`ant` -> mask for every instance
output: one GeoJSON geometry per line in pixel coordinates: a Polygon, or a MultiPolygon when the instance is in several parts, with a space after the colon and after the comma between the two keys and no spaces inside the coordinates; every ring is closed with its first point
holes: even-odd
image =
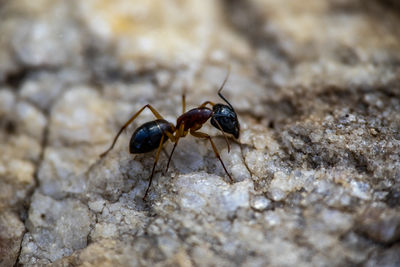
{"type": "Polygon", "coordinates": [[[182,114],[178,118],[175,126],[171,123],[167,121],[149,104],[145,105],[138,111],[124,124],[115,137],[111,146],[99,157],[104,157],[114,146],[118,138],[125,128],[135,120],[145,108],[149,109],[157,119],[146,123],[137,128],[130,139],[129,150],[131,154],[137,154],[146,153],[157,149],[152,171],[149,179],[149,183],[143,198],[144,201],[152,184],[152,180],[161,149],[164,143],[169,139],[175,144],[169,156],[166,171],[167,172],[173,154],[180,138],[184,137],[189,133],[195,137],[207,139],[209,140],[216,156],[218,158],[231,182],[234,182],[231,176],[228,172],[210,135],[198,131],[211,117],[211,124],[222,132],[228,146],[228,152],[231,150],[225,133],[232,134],[237,140],[239,137],[240,127],[236,112],[232,106],[221,93],[228,78],[230,73],[229,71],[218,91],[218,96],[228,105],[222,104],[215,104],[211,101],[207,101],[197,107],[185,112],[186,100],[185,91],[182,95],[182,114]],[[212,108],[207,108],[208,104],[212,108]]]}

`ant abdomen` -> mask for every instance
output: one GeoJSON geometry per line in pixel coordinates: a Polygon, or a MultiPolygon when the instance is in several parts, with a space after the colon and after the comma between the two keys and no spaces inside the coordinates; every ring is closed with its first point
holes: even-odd
{"type": "Polygon", "coordinates": [[[173,133],[173,126],[166,120],[159,119],[145,123],[135,130],[130,140],[129,148],[130,154],[137,154],[146,153],[157,149],[160,145],[161,140],[164,134],[163,144],[168,140],[168,136],[164,133],[168,132],[173,133]]]}

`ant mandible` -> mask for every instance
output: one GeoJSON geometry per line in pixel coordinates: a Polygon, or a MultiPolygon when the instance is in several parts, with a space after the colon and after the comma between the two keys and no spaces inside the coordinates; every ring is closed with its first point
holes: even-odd
{"type": "Polygon", "coordinates": [[[125,128],[135,120],[145,108],[149,109],[157,119],[146,123],[137,128],[130,139],[129,150],[131,154],[140,154],[149,152],[157,149],[152,171],[149,179],[149,183],[144,195],[143,200],[145,200],[151,185],[156,165],[158,161],[159,155],[163,144],[169,139],[175,143],[168,159],[166,170],[167,171],[173,154],[180,138],[184,137],[189,133],[195,137],[207,139],[209,140],[216,156],[222,165],[231,182],[234,182],[231,176],[228,172],[210,135],[202,132],[198,131],[211,117],[211,125],[220,130],[224,136],[228,146],[228,153],[230,150],[229,144],[225,133],[232,134],[237,140],[239,137],[240,127],[236,112],[232,106],[221,93],[230,74],[229,70],[218,92],[218,96],[228,105],[218,103],[217,105],[210,101],[206,101],[198,107],[185,112],[185,92],[182,96],[182,115],[178,117],[177,122],[175,126],[163,118],[156,109],[149,104],[145,105],[124,124],[115,137],[111,146],[99,157],[104,157],[114,146],[118,138],[125,128]],[[212,109],[208,108],[207,105],[211,105],[212,109]]]}

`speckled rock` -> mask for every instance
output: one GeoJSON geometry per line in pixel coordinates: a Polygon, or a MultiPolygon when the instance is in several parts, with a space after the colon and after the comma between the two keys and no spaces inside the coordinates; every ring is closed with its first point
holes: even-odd
{"type": "Polygon", "coordinates": [[[23,224],[19,219],[17,215],[11,212],[1,212],[0,215],[0,266],[13,266],[17,259],[20,251],[22,238],[25,231],[25,228],[23,224]]]}
{"type": "Polygon", "coordinates": [[[399,240],[400,238],[400,215],[399,210],[395,209],[389,209],[382,205],[377,204],[373,206],[366,208],[366,210],[361,213],[358,219],[358,230],[369,238],[378,242],[389,245],[399,240]]]}
{"type": "Polygon", "coordinates": [[[61,201],[54,200],[49,197],[37,193],[32,197],[32,201],[28,219],[26,223],[28,232],[23,238],[21,254],[19,259],[21,264],[38,264],[49,263],[61,258],[70,255],[73,251],[87,247],[87,237],[89,233],[92,219],[88,207],[76,200],[70,199],[61,200],[61,201]]]}
{"type": "Polygon", "coordinates": [[[26,216],[26,207],[29,206],[29,197],[36,184],[35,177],[36,166],[40,160],[41,146],[44,131],[47,123],[47,119],[43,113],[33,105],[26,101],[18,98],[14,92],[9,88],[0,86],[0,145],[1,149],[0,162],[0,266],[13,266],[19,256],[21,246],[21,242],[25,232],[23,220],[26,216]]]}
{"type": "Polygon", "coordinates": [[[6,209],[19,207],[23,205],[29,192],[33,187],[35,183],[34,177],[35,165],[38,161],[40,156],[42,136],[47,122],[47,119],[42,112],[27,102],[22,100],[18,100],[14,93],[9,88],[0,89],[0,116],[1,120],[0,125],[1,129],[0,134],[0,142],[2,150],[0,157],[0,211],[6,209]]]}
{"type": "Polygon", "coordinates": [[[36,1],[12,0],[0,4],[0,200],[0,265],[47,266],[380,266],[399,266],[400,210],[400,39],[400,10],[395,1],[311,0],[306,4],[288,0],[181,1],[165,0],[138,1],[134,0],[109,1],[45,0],[36,1]],[[200,130],[211,135],[234,182],[230,182],[208,141],[188,136],[180,140],[167,173],[165,169],[173,144],[169,141],[164,145],[147,199],[143,199],[155,157],[154,152],[135,155],[129,154],[128,147],[131,134],[142,123],[156,119],[147,108],[123,133],[113,149],[103,159],[98,156],[110,146],[117,131],[137,110],[149,103],[167,120],[174,123],[182,111],[181,94],[186,90],[186,111],[206,101],[221,102],[217,92],[229,68],[231,73],[223,93],[238,113],[241,126],[240,139],[230,139],[229,153],[224,137],[207,122],[200,130]]]}
{"type": "Polygon", "coordinates": [[[364,265],[369,267],[376,266],[394,267],[400,265],[400,246],[396,245],[379,254],[377,253],[373,253],[370,258],[368,262],[364,265]]]}

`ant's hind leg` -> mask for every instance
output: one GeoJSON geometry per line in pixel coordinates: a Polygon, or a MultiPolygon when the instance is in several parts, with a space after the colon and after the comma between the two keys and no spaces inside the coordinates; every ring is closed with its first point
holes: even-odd
{"type": "Polygon", "coordinates": [[[104,157],[114,146],[121,133],[122,133],[124,129],[136,119],[145,108],[149,108],[150,110],[154,115],[157,119],[163,119],[163,117],[159,114],[155,108],[154,108],[149,104],[148,104],[144,106],[129,119],[121,128],[115,137],[113,141],[111,146],[104,152],[100,155],[100,157],[104,157]]]}
{"type": "Polygon", "coordinates": [[[201,138],[205,138],[209,140],[216,156],[218,158],[222,165],[231,182],[235,182],[234,181],[231,176],[228,172],[223,162],[215,145],[213,141],[212,140],[211,136],[205,133],[193,131],[189,131],[191,132],[189,133],[195,137],[201,138]]]}
{"type": "Polygon", "coordinates": [[[158,161],[161,149],[163,144],[164,138],[165,137],[163,134],[159,145],[159,146],[157,150],[156,155],[153,166],[150,178],[149,179],[149,183],[144,195],[143,200],[145,200],[147,196],[149,190],[152,183],[152,181],[156,165],[158,161]]]}

